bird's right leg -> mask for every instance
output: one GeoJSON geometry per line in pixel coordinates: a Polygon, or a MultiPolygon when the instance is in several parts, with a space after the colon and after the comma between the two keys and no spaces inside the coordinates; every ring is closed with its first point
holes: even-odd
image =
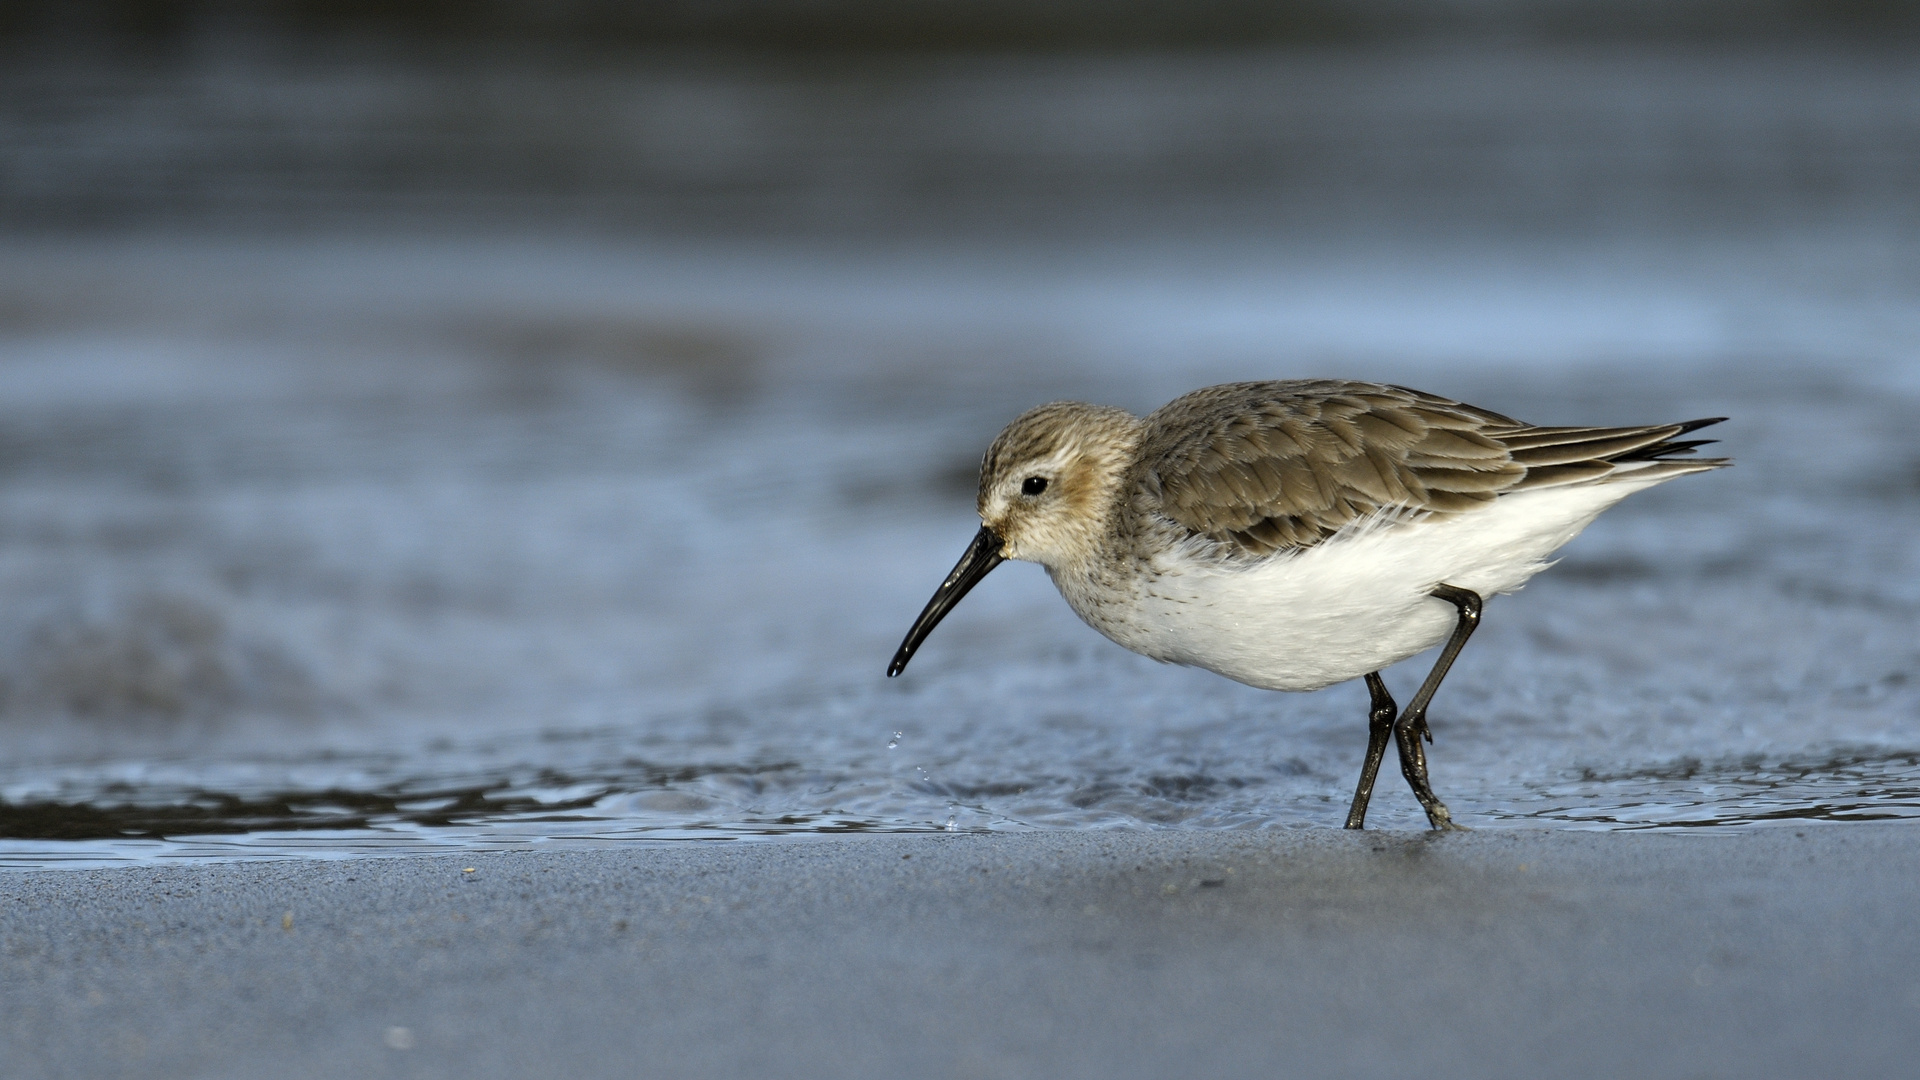
{"type": "Polygon", "coordinates": [[[1464,829],[1451,819],[1450,811],[1432,791],[1421,741],[1423,736],[1431,741],[1425,714],[1432,697],[1480,620],[1483,600],[1476,592],[1441,583],[1430,594],[1452,604],[1457,608],[1456,626],[1430,673],[1406,708],[1394,722],[1393,731],[1399,750],[1403,774],[1426,813],[1432,828],[1436,830],[1464,829]]]}
{"type": "Polygon", "coordinates": [[[1370,736],[1368,749],[1362,771],[1345,825],[1349,829],[1362,829],[1370,798],[1388,742],[1393,734],[1397,711],[1396,704],[1377,671],[1364,676],[1371,697],[1369,719],[1370,736]]]}

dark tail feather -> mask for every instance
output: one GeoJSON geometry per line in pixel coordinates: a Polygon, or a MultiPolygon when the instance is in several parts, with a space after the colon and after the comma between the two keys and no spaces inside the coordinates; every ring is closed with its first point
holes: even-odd
{"type": "Polygon", "coordinates": [[[1692,420],[1676,425],[1672,434],[1657,442],[1608,459],[1613,462],[1652,461],[1693,454],[1697,447],[1718,442],[1712,439],[1694,440],[1676,440],[1675,437],[1725,421],[1726,417],[1716,417],[1692,420]]]}

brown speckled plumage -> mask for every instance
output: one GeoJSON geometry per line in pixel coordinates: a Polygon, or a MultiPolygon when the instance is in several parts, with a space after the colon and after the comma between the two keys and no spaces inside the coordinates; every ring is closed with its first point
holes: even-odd
{"type": "MultiPolygon", "coordinates": [[[[1600,479],[1623,463],[1691,452],[1693,444],[1668,441],[1698,425],[1683,423],[1630,428],[1545,428],[1437,396],[1396,386],[1329,379],[1226,384],[1197,390],[1147,416],[1128,483],[1134,512],[1163,517],[1248,556],[1310,546],[1383,509],[1402,508],[1418,514],[1447,514],[1475,510],[1503,494],[1539,486],[1600,479]]],[[[1672,471],[1699,471],[1721,464],[1718,460],[1673,461],[1672,471]]]]}

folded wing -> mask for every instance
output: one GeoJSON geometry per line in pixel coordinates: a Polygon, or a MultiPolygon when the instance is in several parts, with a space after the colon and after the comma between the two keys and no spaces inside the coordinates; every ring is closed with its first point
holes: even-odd
{"type": "Polygon", "coordinates": [[[1669,460],[1710,440],[1675,440],[1718,419],[1632,428],[1538,427],[1462,403],[1396,386],[1341,381],[1280,381],[1209,387],[1176,400],[1149,416],[1131,491],[1139,508],[1248,555],[1310,546],[1381,510],[1398,509],[1415,515],[1468,513],[1509,492],[1560,484],[1604,482],[1633,473],[1646,480],[1719,467],[1725,459],[1669,460]]]}

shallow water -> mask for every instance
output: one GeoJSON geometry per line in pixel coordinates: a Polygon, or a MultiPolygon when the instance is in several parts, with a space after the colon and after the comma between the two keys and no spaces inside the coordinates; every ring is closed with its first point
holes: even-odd
{"type": "MultiPolygon", "coordinates": [[[[1435,787],[1470,825],[1641,829],[1920,816],[1920,431],[1920,247],[1876,236],[1829,234],[1762,241],[1269,243],[1213,237],[1163,245],[837,247],[442,240],[11,242],[0,259],[0,866],[88,866],[142,860],[362,854],[886,830],[1337,827],[1365,744],[1363,689],[1270,694],[1126,654],[1077,622],[1035,566],[1001,568],[936,632],[902,679],[881,677],[898,637],[972,534],[971,472],[984,443],[1021,408],[1064,395],[1146,409],[1190,387],[1236,378],[1337,375],[1405,382],[1544,423],[1629,423],[1713,415],[1738,468],[1680,480],[1613,509],[1521,594],[1499,598],[1435,704],[1435,787]]],[[[1391,774],[1377,792],[1371,824],[1415,827],[1418,807],[1391,774]]],[[[1429,660],[1388,672],[1404,700],[1429,660]]]]}

